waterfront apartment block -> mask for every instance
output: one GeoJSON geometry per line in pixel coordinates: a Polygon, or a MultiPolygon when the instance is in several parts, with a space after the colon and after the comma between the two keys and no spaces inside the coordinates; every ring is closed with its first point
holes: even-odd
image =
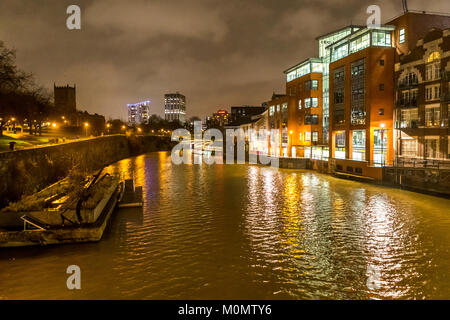
{"type": "Polygon", "coordinates": [[[178,92],[174,93],[165,94],[165,120],[172,121],[178,121],[182,123],[186,121],[186,97],[178,92]]]}
{"type": "Polygon", "coordinates": [[[289,78],[286,87],[286,95],[288,98],[287,130],[284,131],[284,137],[287,131],[287,150],[288,156],[292,157],[321,158],[324,146],[328,149],[323,130],[323,85],[322,81],[323,77],[323,68],[321,59],[317,58],[311,58],[285,71],[285,74],[292,74],[291,72],[296,70],[296,77],[289,78]]]}
{"type": "Polygon", "coordinates": [[[450,101],[450,29],[443,30],[435,28],[427,33],[408,54],[399,57],[399,61],[395,66],[395,80],[397,84],[395,118],[395,127],[396,139],[395,146],[397,159],[400,163],[424,160],[450,160],[450,133],[448,124],[450,101]]]}
{"type": "Polygon", "coordinates": [[[442,14],[430,14],[423,12],[407,12],[381,26],[366,26],[350,25],[318,37],[319,50],[318,57],[309,58],[286,70],[286,94],[274,95],[268,103],[267,127],[270,131],[268,152],[272,156],[316,159],[326,163],[329,171],[340,175],[365,177],[379,181],[383,176],[383,167],[395,166],[399,159],[414,158],[434,160],[446,160],[450,158],[450,140],[448,131],[450,70],[449,38],[450,16],[442,14]]]}
{"type": "Polygon", "coordinates": [[[268,103],[269,107],[268,112],[268,127],[270,131],[269,142],[269,153],[274,156],[279,156],[288,157],[288,147],[289,143],[288,138],[288,111],[289,97],[284,94],[276,94],[274,93],[271,99],[268,103]]]}
{"type": "Polygon", "coordinates": [[[330,146],[332,161],[330,165],[330,170],[352,174],[360,174],[380,178],[383,172],[374,168],[392,164],[394,155],[393,148],[394,72],[395,50],[392,46],[392,33],[395,28],[386,26],[375,29],[362,28],[330,46],[331,55],[330,74],[330,131],[331,135],[330,146]]]}

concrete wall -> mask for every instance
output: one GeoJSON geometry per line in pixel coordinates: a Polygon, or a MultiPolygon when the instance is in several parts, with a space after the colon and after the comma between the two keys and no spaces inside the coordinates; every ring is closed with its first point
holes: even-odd
{"type": "Polygon", "coordinates": [[[450,197],[450,169],[424,168],[405,168],[385,167],[383,170],[383,183],[387,185],[398,186],[415,191],[442,195],[450,197]]]}
{"type": "Polygon", "coordinates": [[[6,205],[8,202],[17,200],[24,194],[29,194],[43,188],[67,175],[70,169],[77,166],[90,170],[94,170],[111,163],[130,156],[129,143],[126,136],[122,135],[113,135],[115,136],[100,137],[92,139],[74,142],[51,146],[0,153],[0,208],[6,205]]]}
{"type": "Polygon", "coordinates": [[[155,136],[132,136],[128,138],[129,146],[130,151],[131,155],[137,155],[149,152],[164,151],[170,151],[178,143],[170,141],[170,137],[164,136],[165,137],[155,136]]]}
{"type": "Polygon", "coordinates": [[[131,156],[149,152],[170,150],[174,144],[170,141],[170,137],[146,136],[138,136],[112,135],[51,146],[0,153],[0,208],[4,207],[8,202],[18,200],[22,195],[36,192],[66,176],[75,165],[88,170],[95,170],[103,166],[131,156]]]}
{"type": "Polygon", "coordinates": [[[279,158],[279,168],[290,169],[310,169],[311,165],[310,159],[302,158],[279,158]]]}

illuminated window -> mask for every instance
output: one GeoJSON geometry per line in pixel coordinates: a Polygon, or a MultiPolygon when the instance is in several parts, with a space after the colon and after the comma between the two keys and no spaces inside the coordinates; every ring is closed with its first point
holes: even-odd
{"type": "Polygon", "coordinates": [[[429,57],[427,62],[430,63],[440,59],[440,55],[439,52],[435,51],[436,52],[432,52],[429,57]]]}
{"type": "Polygon", "coordinates": [[[309,141],[307,142],[311,141],[311,132],[305,132],[305,141],[309,141]]]}
{"type": "Polygon", "coordinates": [[[345,149],[346,145],[345,144],[345,137],[346,139],[345,131],[341,131],[343,132],[338,132],[335,136],[335,158],[340,159],[345,159],[346,154],[345,149]]]}
{"type": "Polygon", "coordinates": [[[307,99],[305,99],[305,108],[310,108],[311,106],[311,99],[309,98],[307,99]]]}
{"type": "Polygon", "coordinates": [[[353,53],[354,53],[370,46],[370,36],[368,33],[364,35],[350,42],[350,52],[353,53]]]}
{"type": "Polygon", "coordinates": [[[410,139],[402,139],[401,141],[400,150],[401,156],[412,157],[416,157],[417,155],[417,139],[413,139],[409,138],[410,139]]]}
{"type": "Polygon", "coordinates": [[[335,49],[333,49],[332,57],[332,61],[336,61],[345,57],[348,55],[348,44],[345,44],[335,49]]]}
{"type": "Polygon", "coordinates": [[[365,159],[365,143],[366,145],[365,137],[366,133],[365,130],[354,130],[353,133],[352,145],[353,149],[352,154],[352,159],[358,161],[364,161],[365,159]]]}
{"type": "Polygon", "coordinates": [[[311,80],[306,82],[305,83],[305,90],[307,91],[314,90],[318,90],[318,80],[311,80]]]}
{"type": "Polygon", "coordinates": [[[299,133],[299,140],[301,143],[302,139],[302,133],[299,133]]]}
{"type": "Polygon", "coordinates": [[[399,43],[404,43],[405,41],[405,30],[403,27],[401,30],[400,28],[399,35],[399,43]]]}
{"type": "Polygon", "coordinates": [[[389,32],[379,31],[374,31],[372,34],[372,42],[374,46],[391,46],[391,35],[389,32]]]}
{"type": "Polygon", "coordinates": [[[425,157],[428,158],[436,159],[440,157],[439,148],[439,137],[427,136],[425,138],[425,147],[424,145],[425,153],[425,157]]]}
{"type": "Polygon", "coordinates": [[[318,142],[318,136],[319,138],[318,132],[313,132],[312,135],[312,141],[314,142],[318,142]]]}

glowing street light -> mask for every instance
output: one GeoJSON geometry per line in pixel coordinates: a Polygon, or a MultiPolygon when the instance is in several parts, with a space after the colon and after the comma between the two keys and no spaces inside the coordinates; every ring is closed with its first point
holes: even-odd
{"type": "Polygon", "coordinates": [[[57,127],[57,124],[56,123],[52,123],[52,127],[55,128],[57,127]]]}
{"type": "Polygon", "coordinates": [[[86,122],[84,124],[86,131],[86,138],[88,135],[88,130],[89,124],[90,123],[86,122]]]}

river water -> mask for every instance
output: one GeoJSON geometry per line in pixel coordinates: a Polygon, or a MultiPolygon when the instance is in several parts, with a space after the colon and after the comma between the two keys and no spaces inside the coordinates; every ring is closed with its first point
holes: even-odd
{"type": "Polygon", "coordinates": [[[144,210],[129,209],[117,211],[101,242],[95,243],[37,248],[0,249],[0,299],[378,299],[450,299],[450,200],[404,191],[343,180],[309,171],[276,170],[268,167],[245,165],[173,165],[168,153],[154,153],[120,161],[107,170],[125,178],[135,177],[137,185],[143,185],[144,210]],[[81,290],[69,291],[66,286],[68,265],[78,265],[81,269],[81,290]]]}

